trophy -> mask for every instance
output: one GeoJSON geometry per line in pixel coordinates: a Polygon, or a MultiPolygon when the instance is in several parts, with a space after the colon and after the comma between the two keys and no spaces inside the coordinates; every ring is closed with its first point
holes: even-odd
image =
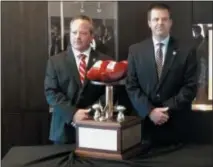
{"type": "MultiPolygon", "coordinates": [[[[126,109],[125,107],[120,105],[116,106],[113,106],[113,88],[112,84],[109,85],[105,83],[93,82],[93,84],[101,85],[105,85],[106,87],[106,106],[104,107],[102,106],[100,100],[98,104],[95,104],[91,107],[95,110],[93,118],[96,121],[101,121],[99,122],[108,121],[112,121],[113,119],[113,113],[116,112],[118,113],[116,118],[117,122],[123,122],[125,119],[124,112],[126,109]]],[[[113,84],[115,84],[114,82],[113,84]]]]}
{"type": "MultiPolygon", "coordinates": [[[[100,101],[92,106],[93,113],[90,120],[86,120],[76,121],[76,147],[75,152],[76,156],[97,158],[106,159],[127,159],[136,155],[141,152],[141,133],[142,129],[141,124],[141,118],[134,116],[125,116],[124,112],[127,109],[123,106],[118,104],[114,105],[113,102],[114,86],[123,85],[122,80],[112,80],[114,81],[108,79],[106,83],[104,80],[91,80],[91,84],[98,86],[105,86],[105,106],[102,106],[100,101]]],[[[112,67],[117,67],[114,63],[112,67]]],[[[114,75],[110,73],[110,77],[114,75]]],[[[98,62],[99,66],[102,63],[98,62]]],[[[102,74],[106,77],[107,75],[102,74]]],[[[113,76],[118,76],[117,74],[113,76]]],[[[94,74],[90,76],[95,76],[94,74]]]]}

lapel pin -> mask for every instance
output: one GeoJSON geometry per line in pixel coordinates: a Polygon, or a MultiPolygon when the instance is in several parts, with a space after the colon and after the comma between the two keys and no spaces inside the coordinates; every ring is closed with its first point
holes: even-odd
{"type": "Polygon", "coordinates": [[[175,51],[173,51],[173,55],[176,55],[178,53],[175,51]]]}
{"type": "Polygon", "coordinates": [[[95,60],[97,59],[93,58],[93,62],[97,61],[95,60]]]}

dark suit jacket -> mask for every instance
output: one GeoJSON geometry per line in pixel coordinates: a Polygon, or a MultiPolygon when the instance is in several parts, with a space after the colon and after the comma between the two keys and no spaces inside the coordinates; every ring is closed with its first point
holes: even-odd
{"type": "MultiPolygon", "coordinates": [[[[48,61],[47,66],[45,80],[45,94],[48,104],[53,108],[51,124],[50,131],[50,140],[55,141],[68,142],[68,140],[74,140],[75,136],[75,132],[70,123],[72,122],[72,118],[75,112],[79,108],[87,108],[94,104],[100,97],[102,95],[103,95],[105,90],[103,86],[99,86],[91,84],[87,78],[83,85],[82,85],[80,81],[79,74],[74,56],[70,46],[67,51],[62,52],[57,55],[50,57],[48,61]],[[68,126],[69,128],[68,132],[67,134],[66,130],[68,126]]],[[[87,68],[87,70],[98,60],[103,60],[110,59],[108,56],[92,50],[90,56],[87,68]]]]}
{"type": "Polygon", "coordinates": [[[195,52],[190,49],[192,47],[186,47],[186,45],[178,43],[174,38],[170,37],[166,56],[162,73],[160,80],[158,80],[155,60],[154,47],[152,39],[148,39],[140,43],[135,44],[130,46],[129,50],[128,61],[128,74],[126,82],[126,89],[128,93],[130,99],[137,113],[149,123],[144,125],[146,130],[146,126],[150,127],[148,132],[154,134],[152,131],[154,128],[157,135],[158,133],[157,137],[160,137],[159,133],[163,128],[161,135],[165,137],[171,135],[169,133],[181,128],[179,128],[183,121],[185,116],[184,115],[185,111],[190,111],[192,102],[196,95],[197,85],[197,62],[196,55],[194,55],[195,52]],[[166,124],[157,127],[151,122],[147,116],[152,109],[157,107],[169,107],[170,120],[166,124]],[[163,134],[167,132],[167,135],[163,134]]]}

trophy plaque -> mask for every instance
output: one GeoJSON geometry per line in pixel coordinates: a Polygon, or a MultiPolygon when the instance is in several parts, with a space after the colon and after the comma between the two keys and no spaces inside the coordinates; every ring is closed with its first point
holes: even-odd
{"type": "Polygon", "coordinates": [[[120,83],[105,83],[92,81],[93,84],[100,85],[104,85],[106,93],[106,102],[105,107],[102,107],[101,104],[94,104],[92,107],[95,111],[92,118],[88,120],[82,120],[76,122],[76,144],[75,155],[82,157],[87,157],[105,159],[115,159],[119,160],[126,159],[133,157],[141,151],[141,118],[134,116],[125,116],[124,113],[125,107],[120,105],[113,106],[113,86],[120,83]]]}

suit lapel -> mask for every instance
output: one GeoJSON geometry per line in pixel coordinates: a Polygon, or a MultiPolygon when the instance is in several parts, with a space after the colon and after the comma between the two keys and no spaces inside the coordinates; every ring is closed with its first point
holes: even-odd
{"type": "Polygon", "coordinates": [[[75,80],[78,85],[81,86],[80,78],[76,63],[76,61],[72,50],[71,47],[68,47],[68,52],[67,50],[68,55],[67,58],[68,62],[68,66],[69,72],[71,77],[74,77],[75,80]]]}
{"type": "Polygon", "coordinates": [[[166,78],[172,65],[177,54],[177,47],[176,47],[174,39],[171,36],[169,42],[166,55],[164,64],[161,77],[157,88],[158,90],[166,78]]]}
{"type": "Polygon", "coordinates": [[[158,77],[157,73],[155,57],[154,46],[152,39],[149,39],[147,43],[145,53],[142,51],[142,53],[144,53],[145,58],[142,60],[144,68],[143,68],[144,70],[142,71],[146,71],[146,75],[144,75],[148,77],[146,78],[150,78],[150,82],[149,80],[151,90],[156,88],[156,87],[158,83],[158,77]],[[148,69],[150,70],[147,70],[148,69]]]}
{"type": "Polygon", "coordinates": [[[97,60],[97,54],[92,48],[90,55],[87,67],[86,71],[87,70],[88,71],[97,60]]]}
{"type": "MultiPolygon", "coordinates": [[[[97,60],[97,54],[92,48],[91,51],[87,66],[86,70],[86,74],[87,72],[97,60]]],[[[85,76],[85,82],[84,80],[83,88],[85,88],[89,82],[88,78],[85,76]]]]}

